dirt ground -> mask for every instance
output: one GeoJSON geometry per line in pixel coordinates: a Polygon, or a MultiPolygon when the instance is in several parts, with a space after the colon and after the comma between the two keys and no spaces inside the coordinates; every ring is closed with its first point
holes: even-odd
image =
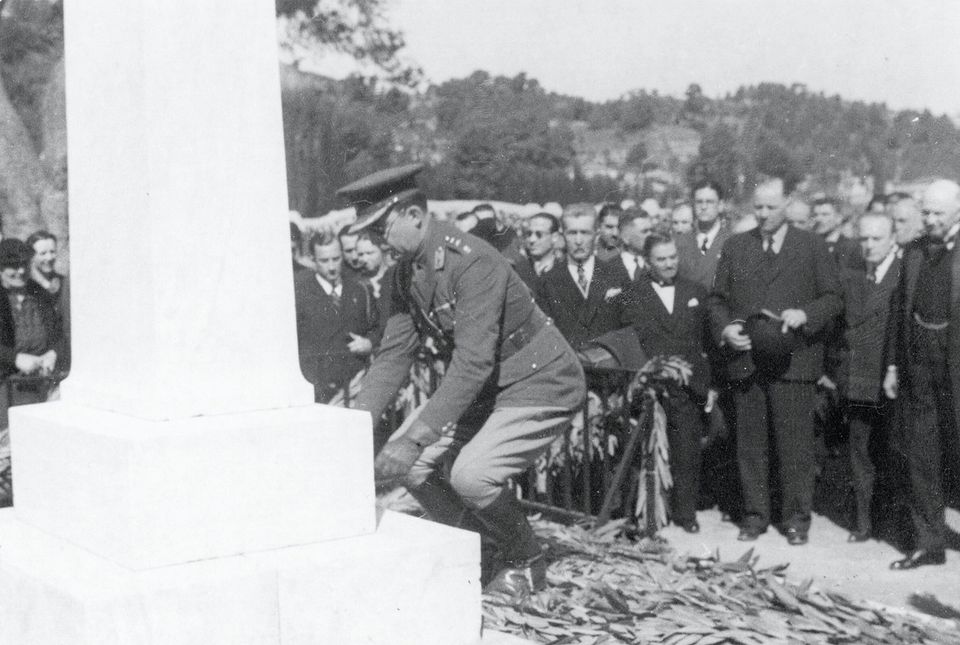
{"type": "MultiPolygon", "coordinates": [[[[856,598],[871,600],[891,606],[911,609],[944,618],[960,619],[960,552],[948,551],[946,565],[924,567],[911,571],[891,571],[888,564],[903,556],[889,544],[873,540],[859,544],[847,543],[848,531],[821,515],[814,515],[808,544],[803,546],[789,546],[784,537],[772,528],[752,544],[737,541],[738,527],[732,523],[722,521],[720,512],[714,509],[697,513],[702,532],[691,535],[672,525],[663,529],[662,534],[680,553],[696,554],[718,550],[725,559],[735,558],[752,546],[760,557],[759,567],[789,562],[788,576],[796,583],[811,577],[820,588],[837,590],[856,598]]],[[[951,509],[947,513],[948,523],[955,530],[960,530],[960,513],[951,509]]]]}

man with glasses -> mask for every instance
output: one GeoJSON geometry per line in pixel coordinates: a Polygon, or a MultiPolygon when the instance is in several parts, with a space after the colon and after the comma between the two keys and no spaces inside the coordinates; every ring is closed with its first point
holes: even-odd
{"type": "Polygon", "coordinates": [[[555,238],[559,233],[560,224],[557,218],[549,213],[542,212],[531,215],[523,227],[524,249],[535,274],[540,277],[553,268],[556,259],[555,246],[555,238]]]}
{"type": "Polygon", "coordinates": [[[710,180],[704,180],[694,185],[691,191],[694,215],[694,227],[690,232],[676,236],[679,262],[679,275],[698,283],[710,290],[712,286],[723,245],[732,233],[722,217],[725,208],[722,189],[719,184],[710,180]]]}
{"type": "Polygon", "coordinates": [[[576,355],[533,300],[529,290],[499,252],[486,243],[428,215],[425,195],[416,187],[415,176],[423,166],[415,164],[377,172],[337,191],[357,207],[358,218],[351,231],[374,230],[399,255],[388,318],[381,346],[363,382],[356,406],[378,419],[407,379],[418,349],[428,346],[447,365],[439,386],[424,406],[406,420],[377,455],[375,466],[378,483],[402,483],[436,521],[480,532],[499,547],[500,564],[488,559],[482,568],[493,575],[486,590],[519,598],[546,585],[546,566],[538,540],[507,481],[526,470],[569,425],[585,397],[584,375],[576,355]],[[453,459],[448,478],[440,466],[453,459]]]}

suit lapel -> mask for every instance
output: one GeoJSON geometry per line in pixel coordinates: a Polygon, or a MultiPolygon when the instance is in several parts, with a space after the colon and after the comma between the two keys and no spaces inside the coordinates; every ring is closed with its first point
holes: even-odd
{"type": "MultiPolygon", "coordinates": [[[[909,315],[913,310],[913,301],[920,269],[924,254],[924,247],[918,245],[910,249],[911,253],[905,254],[903,259],[904,263],[903,269],[906,273],[905,307],[904,310],[909,315]]],[[[950,298],[953,300],[953,293],[950,298]]]]}
{"type": "MultiPolygon", "coordinates": [[[[645,310],[651,314],[658,324],[668,331],[672,331],[675,324],[673,317],[667,309],[659,295],[655,290],[650,280],[645,278],[640,286],[640,291],[645,310]]],[[[677,310],[677,299],[675,296],[674,309],[675,313],[677,310]]]]}
{"type": "MultiPolygon", "coordinates": [[[[579,319],[580,323],[585,327],[590,325],[605,297],[608,282],[605,278],[604,271],[599,261],[595,260],[593,275],[590,281],[588,295],[583,305],[579,319]]],[[[579,288],[574,285],[578,293],[580,293],[579,288]]]]}
{"type": "Polygon", "coordinates": [[[749,274],[759,273],[764,280],[768,271],[766,265],[766,257],[762,245],[762,240],[760,234],[759,229],[754,229],[748,233],[751,241],[750,246],[752,252],[749,258],[750,265],[747,269],[749,274]]]}

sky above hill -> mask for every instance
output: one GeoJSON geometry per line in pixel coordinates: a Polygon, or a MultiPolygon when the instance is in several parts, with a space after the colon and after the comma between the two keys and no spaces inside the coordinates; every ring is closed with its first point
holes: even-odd
{"type": "Polygon", "coordinates": [[[405,56],[421,65],[429,81],[440,82],[480,69],[508,77],[524,71],[548,90],[598,101],[612,99],[641,88],[680,97],[691,82],[699,83],[707,96],[718,97],[743,85],[762,82],[805,83],[811,91],[822,91],[852,99],[885,102],[894,109],[928,108],[937,113],[960,114],[960,3],[953,0],[492,0],[386,0],[387,21],[404,32],[407,42],[405,56]]]}

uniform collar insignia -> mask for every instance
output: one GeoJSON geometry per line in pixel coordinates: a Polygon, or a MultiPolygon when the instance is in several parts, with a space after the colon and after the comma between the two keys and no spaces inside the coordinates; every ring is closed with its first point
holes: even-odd
{"type": "Polygon", "coordinates": [[[434,258],[434,270],[439,270],[443,268],[445,260],[445,251],[444,247],[440,246],[435,249],[434,258]]]}

